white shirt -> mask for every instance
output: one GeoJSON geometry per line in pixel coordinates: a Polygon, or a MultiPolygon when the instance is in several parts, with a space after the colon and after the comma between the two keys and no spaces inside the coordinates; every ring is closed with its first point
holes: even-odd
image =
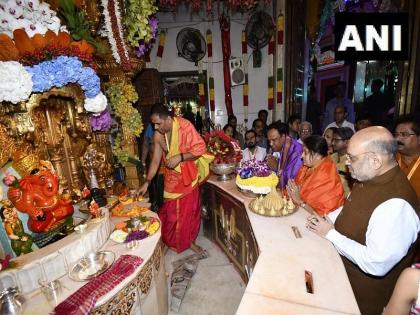
{"type": "Polygon", "coordinates": [[[353,131],[354,133],[355,131],[354,124],[346,120],[345,119],[340,127],[335,121],[326,126],[326,129],[325,127],[324,132],[329,128],[334,127],[338,128],[347,127],[351,128],[353,131]]]}
{"type": "MultiPolygon", "coordinates": [[[[334,229],[330,230],[325,237],[331,241],[339,253],[344,256],[357,265],[366,273],[376,276],[383,276],[395,266],[407,253],[411,245],[417,239],[417,235],[420,230],[419,218],[412,206],[405,200],[398,198],[392,198],[382,203],[375,208],[369,220],[366,235],[366,245],[363,245],[341,234],[334,229]]],[[[334,222],[342,209],[341,207],[327,215],[334,222]]]]}
{"type": "Polygon", "coordinates": [[[265,159],[266,153],[266,149],[258,146],[255,147],[254,153],[250,153],[252,152],[247,148],[242,151],[243,154],[242,161],[246,161],[250,160],[255,159],[259,161],[263,161],[265,159]]]}

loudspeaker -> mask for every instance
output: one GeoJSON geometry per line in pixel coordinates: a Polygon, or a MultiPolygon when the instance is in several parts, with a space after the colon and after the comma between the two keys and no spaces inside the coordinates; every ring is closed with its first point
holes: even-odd
{"type": "Polygon", "coordinates": [[[231,58],[229,61],[230,72],[231,82],[231,86],[234,86],[241,85],[245,84],[245,75],[242,58],[231,58]]]}

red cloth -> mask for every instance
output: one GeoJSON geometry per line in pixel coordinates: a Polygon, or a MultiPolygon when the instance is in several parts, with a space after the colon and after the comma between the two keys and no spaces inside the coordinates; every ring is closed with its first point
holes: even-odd
{"type": "Polygon", "coordinates": [[[341,180],[338,174],[335,164],[329,157],[325,157],[321,163],[314,168],[309,168],[305,166],[301,167],[295,179],[297,185],[301,187],[300,193],[303,201],[312,207],[319,215],[323,216],[343,205],[344,201],[344,192],[341,180]]]}
{"type": "Polygon", "coordinates": [[[159,217],[161,221],[161,228],[162,238],[165,244],[177,252],[181,252],[189,248],[198,235],[200,227],[200,206],[199,189],[197,185],[192,192],[178,199],[173,200],[165,199],[164,203],[159,212],[159,217]]]}
{"type": "Polygon", "coordinates": [[[133,273],[137,267],[141,265],[143,261],[143,259],[137,256],[131,255],[121,255],[113,265],[107,271],[90,281],[57,306],[54,311],[54,315],[77,315],[88,314],[94,307],[98,299],[110,291],[127,277],[133,273]]]}

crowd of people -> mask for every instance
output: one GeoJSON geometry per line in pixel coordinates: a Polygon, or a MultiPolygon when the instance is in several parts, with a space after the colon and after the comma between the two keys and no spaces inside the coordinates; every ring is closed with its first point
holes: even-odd
{"type": "MultiPolygon", "coordinates": [[[[279,177],[278,189],[289,196],[295,204],[308,211],[307,229],[331,241],[341,256],[362,314],[409,314],[404,311],[412,306],[400,291],[411,283],[418,283],[410,287],[419,289],[420,272],[407,269],[415,260],[420,223],[418,218],[420,190],[420,122],[412,116],[400,117],[392,130],[377,125],[385,113],[377,113],[373,121],[369,113],[364,113],[355,120],[354,109],[350,101],[343,97],[341,83],[337,86],[336,98],[327,103],[328,120],[318,122],[315,128],[310,121],[301,122],[299,116],[291,116],[286,123],[279,121],[267,125],[268,112],[262,109],[252,124],[252,128],[243,135],[237,130],[237,118],[233,115],[228,117],[228,123],[222,130],[243,148],[243,160],[264,160],[279,177]]],[[[178,252],[190,248],[201,254],[203,250],[193,243],[198,233],[199,221],[199,205],[198,184],[204,177],[196,160],[206,158],[205,144],[201,136],[188,121],[180,117],[172,118],[163,105],[155,105],[151,118],[155,130],[150,139],[154,147],[152,158],[145,184],[139,190],[144,194],[158,170],[161,160],[165,160],[163,169],[165,198],[159,214],[162,220],[162,234],[164,242],[178,252]]],[[[413,302],[418,294],[413,291],[413,302]]]]}

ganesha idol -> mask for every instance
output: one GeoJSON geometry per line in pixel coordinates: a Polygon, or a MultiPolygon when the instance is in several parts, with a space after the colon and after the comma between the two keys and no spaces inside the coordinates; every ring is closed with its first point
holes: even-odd
{"type": "Polygon", "coordinates": [[[3,182],[9,186],[7,195],[10,200],[18,211],[29,214],[28,228],[35,233],[42,233],[47,232],[63,223],[65,219],[73,214],[74,210],[70,199],[63,199],[59,194],[59,179],[57,174],[50,163],[45,161],[41,161],[40,168],[34,169],[31,174],[24,177],[18,181],[13,175],[8,175],[4,178],[3,182]]]}

